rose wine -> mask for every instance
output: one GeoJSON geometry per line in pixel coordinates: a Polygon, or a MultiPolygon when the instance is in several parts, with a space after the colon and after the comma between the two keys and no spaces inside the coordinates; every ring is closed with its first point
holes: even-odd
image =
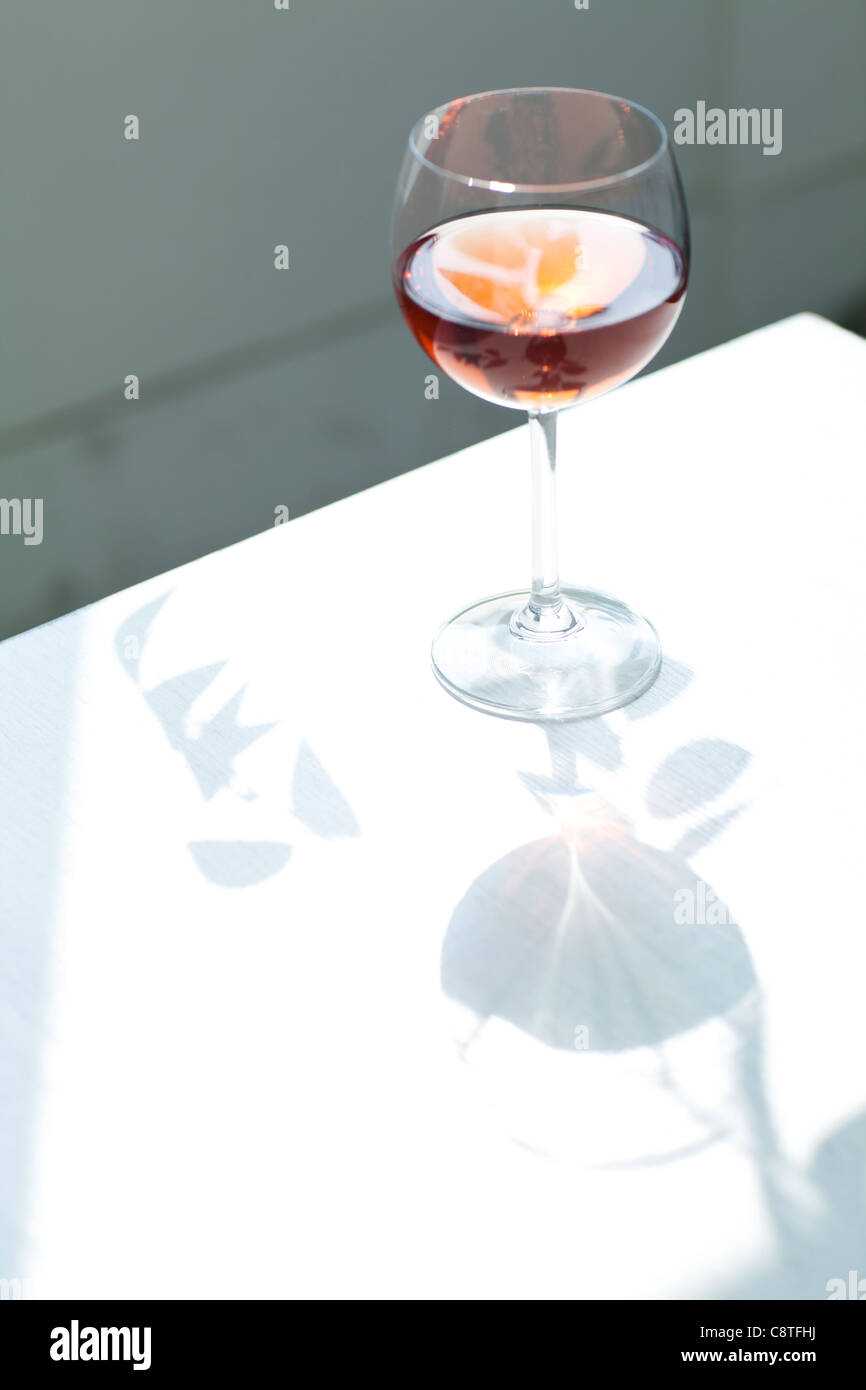
{"type": "Polygon", "coordinates": [[[673,328],[683,304],[687,279],[683,255],[670,239],[630,218],[604,211],[549,208],[496,210],[462,217],[436,227],[409,246],[398,263],[395,288],[405,316],[418,342],[439,367],[458,384],[487,400],[532,411],[565,407],[625,382],[651,360],[673,328]]]}

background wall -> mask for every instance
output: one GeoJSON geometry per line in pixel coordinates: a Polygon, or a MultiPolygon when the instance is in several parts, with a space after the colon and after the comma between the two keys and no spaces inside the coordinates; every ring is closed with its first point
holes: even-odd
{"type": "Polygon", "coordinates": [[[866,3],[852,0],[591,0],[585,12],[567,0],[295,0],[287,13],[259,0],[4,0],[0,29],[3,167],[0,271],[4,325],[0,379],[0,497],[44,497],[44,544],[25,547],[20,536],[0,536],[0,637],[272,525],[275,506],[301,513],[516,424],[520,417],[473,400],[441,377],[440,400],[424,400],[428,364],[399,319],[388,281],[388,226],[395,179],[410,125],[423,112],[455,95],[502,86],[544,84],[594,87],[629,97],[657,111],[672,132],[674,110],[696,105],[783,107],[783,152],[769,159],[756,147],[686,147],[678,151],[693,218],[694,273],[684,316],[654,368],[786,315],[808,308],[857,328],[866,292],[866,3]],[[125,402],[122,381],[129,372],[141,376],[141,400],[125,402]],[[142,121],[139,142],[123,139],[123,119],[132,112],[142,121]],[[276,243],[290,246],[291,270],[272,267],[276,243]]]}

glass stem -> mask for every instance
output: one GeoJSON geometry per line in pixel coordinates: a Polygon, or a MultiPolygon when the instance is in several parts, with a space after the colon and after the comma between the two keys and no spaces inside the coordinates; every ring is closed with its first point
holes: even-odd
{"type": "Polygon", "coordinates": [[[514,616],[510,627],[516,635],[545,639],[558,638],[580,629],[582,623],[563,598],[560,591],[557,551],[556,472],[556,447],[557,411],[529,413],[529,427],[531,447],[532,531],[532,585],[529,600],[514,616]]]}

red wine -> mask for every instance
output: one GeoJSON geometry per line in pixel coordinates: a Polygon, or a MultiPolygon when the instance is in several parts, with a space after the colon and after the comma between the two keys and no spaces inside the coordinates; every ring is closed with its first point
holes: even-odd
{"type": "Polygon", "coordinates": [[[684,258],[674,242],[631,218],[601,211],[552,208],[516,208],[470,215],[442,224],[411,244],[398,263],[395,286],[404,315],[419,343],[439,367],[462,387],[492,402],[533,410],[567,406],[622,384],[651,360],[671,331],[683,305],[687,279],[684,258]]]}

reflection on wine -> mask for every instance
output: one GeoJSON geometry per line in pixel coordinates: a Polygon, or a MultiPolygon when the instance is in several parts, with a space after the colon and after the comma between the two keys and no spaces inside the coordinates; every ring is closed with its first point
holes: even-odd
{"type": "Polygon", "coordinates": [[[589,398],[626,381],[651,360],[673,328],[684,301],[686,275],[683,257],[673,241],[627,216],[598,210],[547,207],[494,210],[461,217],[436,227],[412,243],[395,265],[395,287],[406,319],[424,350],[458,385],[490,401],[533,411],[561,408],[589,398]]]}

